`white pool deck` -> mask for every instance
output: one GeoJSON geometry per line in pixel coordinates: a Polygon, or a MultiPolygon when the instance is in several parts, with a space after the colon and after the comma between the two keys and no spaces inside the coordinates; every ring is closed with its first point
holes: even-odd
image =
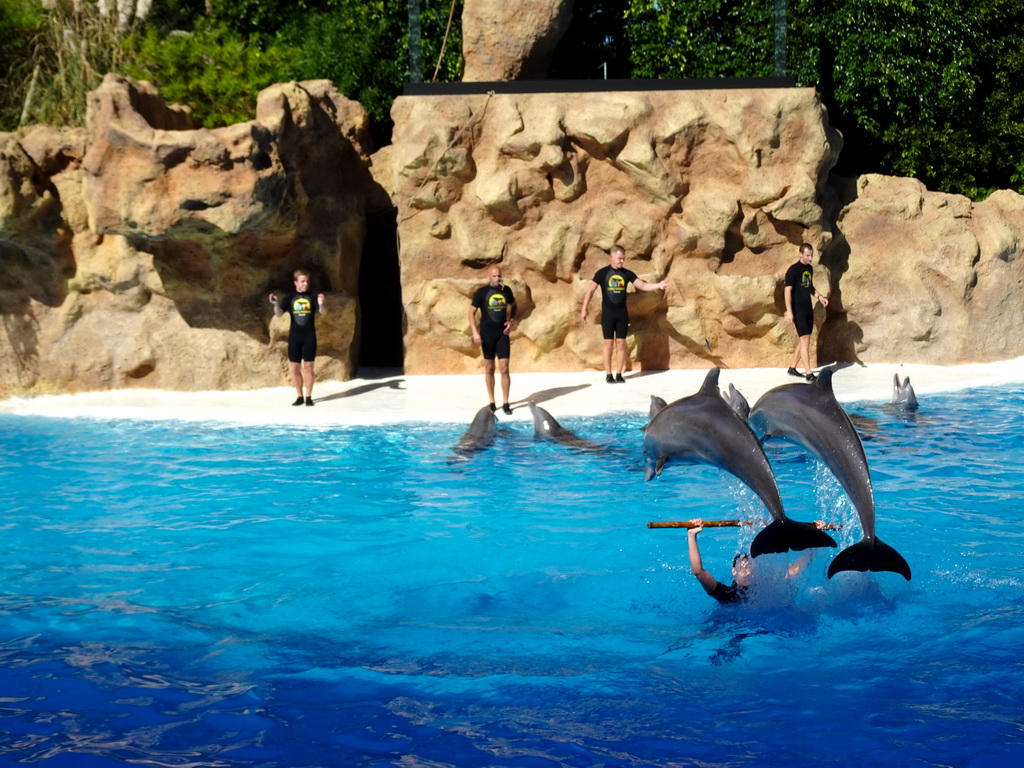
{"type": "MultiPolygon", "coordinates": [[[[136,389],[65,395],[13,397],[0,402],[0,413],[71,418],[177,419],[195,421],[275,425],[300,423],[309,425],[372,424],[418,421],[469,423],[476,411],[487,402],[482,375],[407,376],[399,373],[373,372],[346,382],[326,381],[315,384],[314,407],[293,407],[294,389],[286,387],[244,391],[178,392],[136,389]]],[[[657,395],[670,402],[698,391],[708,369],[626,373],[624,384],[606,384],[603,372],[513,373],[511,393],[512,416],[498,416],[510,420],[530,420],[527,402],[534,399],[556,417],[590,416],[613,412],[648,412],[651,395],[657,395]]],[[[928,394],[1024,382],[1024,357],[1008,361],[952,366],[890,363],[852,364],[835,371],[833,387],[839,402],[890,402],[894,375],[909,376],[922,407],[926,407],[928,394]]],[[[762,393],[778,385],[797,382],[782,369],[722,369],[719,383],[724,391],[731,382],[753,404],[762,393]]]]}

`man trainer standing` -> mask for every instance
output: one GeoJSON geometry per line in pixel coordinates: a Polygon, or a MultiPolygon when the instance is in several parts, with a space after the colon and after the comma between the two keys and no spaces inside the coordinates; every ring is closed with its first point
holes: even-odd
{"type": "Polygon", "coordinates": [[[786,274],[784,292],[786,309],[785,319],[796,326],[798,339],[791,365],[786,373],[793,376],[804,377],[809,383],[816,379],[810,364],[810,342],[814,324],[814,309],[813,302],[816,298],[822,305],[827,307],[829,299],[817,292],[813,284],[813,270],[811,266],[814,250],[810,244],[805,243],[800,246],[799,260],[789,268],[786,274]],[[805,369],[803,375],[796,367],[802,364],[805,369]]]}
{"type": "Polygon", "coordinates": [[[509,371],[510,341],[509,333],[517,310],[515,299],[510,288],[502,284],[502,270],[495,264],[488,269],[488,284],[474,292],[469,310],[469,317],[474,343],[481,346],[485,364],[485,385],[492,411],[496,410],[494,391],[495,358],[500,375],[503,398],[503,413],[510,415],[512,411],[509,403],[510,375],[509,371]],[[480,315],[479,324],[477,317],[478,311],[480,315]]]}
{"type": "Polygon", "coordinates": [[[602,294],[602,306],[603,358],[607,383],[624,383],[623,373],[625,366],[626,354],[625,339],[628,327],[628,314],[626,302],[626,286],[632,282],[637,289],[643,291],[666,290],[668,283],[664,280],[658,283],[648,283],[629,270],[624,268],[625,252],[621,246],[615,245],[609,251],[610,263],[595,274],[583,300],[580,317],[582,323],[586,323],[588,305],[595,291],[600,287],[602,294]],[[614,342],[616,352],[616,375],[612,376],[612,348],[614,342]]]}
{"type": "Polygon", "coordinates": [[[315,314],[324,312],[324,294],[320,293],[314,298],[309,291],[310,273],[302,268],[294,272],[294,292],[284,296],[279,303],[276,294],[270,294],[269,299],[274,308],[275,317],[288,312],[291,318],[288,342],[288,352],[290,373],[298,396],[293,405],[314,406],[311,395],[314,382],[314,362],[317,350],[317,341],[315,327],[315,314]]]}

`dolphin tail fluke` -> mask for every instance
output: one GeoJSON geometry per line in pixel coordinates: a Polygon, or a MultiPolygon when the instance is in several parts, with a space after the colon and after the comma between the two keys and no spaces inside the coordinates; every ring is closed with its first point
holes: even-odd
{"type": "Polygon", "coordinates": [[[820,547],[837,547],[835,540],[828,534],[821,530],[814,524],[785,519],[773,521],[755,537],[751,545],[751,555],[755,557],[771,553],[782,553],[820,547]]]}
{"type": "Polygon", "coordinates": [[[893,548],[876,538],[862,540],[840,552],[833,560],[829,567],[827,575],[829,579],[836,573],[843,571],[852,571],[893,572],[901,575],[909,581],[911,577],[910,567],[903,557],[893,548]]]}

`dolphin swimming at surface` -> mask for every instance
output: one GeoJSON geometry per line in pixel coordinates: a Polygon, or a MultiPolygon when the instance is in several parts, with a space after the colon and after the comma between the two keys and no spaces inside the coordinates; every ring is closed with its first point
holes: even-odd
{"type": "Polygon", "coordinates": [[[648,414],[649,419],[652,418],[667,405],[666,401],[662,398],[656,395],[651,395],[651,401],[648,414]]]}
{"type": "Polygon", "coordinates": [[[908,580],[912,577],[909,566],[899,552],[875,537],[875,517],[872,482],[862,442],[849,416],[835,398],[832,387],[833,368],[826,368],[821,370],[815,383],[782,385],[766,392],[755,404],[750,413],[750,423],[754,430],[766,437],[781,437],[802,446],[820,459],[837,479],[853,503],[861,522],[863,539],[840,552],[833,560],[828,570],[828,578],[843,570],[869,571],[891,571],[902,575],[908,580]]]}
{"type": "Polygon", "coordinates": [[[751,550],[752,556],[825,546],[837,547],[835,540],[813,524],[791,520],[785,514],[773,471],[756,436],[746,422],[736,414],[720,394],[718,383],[720,368],[710,370],[701,388],[696,394],[673,402],[658,412],[644,430],[645,479],[649,480],[660,473],[667,459],[677,457],[691,462],[711,464],[735,476],[750,488],[763,502],[773,517],[773,522],[755,537],[751,550]]]}
{"type": "Polygon", "coordinates": [[[492,443],[496,432],[496,417],[489,405],[481,408],[476,414],[469,427],[452,450],[458,455],[467,458],[481,451],[492,443]]]}
{"type": "Polygon", "coordinates": [[[898,405],[907,410],[915,410],[919,407],[915,392],[911,384],[909,376],[906,377],[903,384],[900,383],[899,375],[894,373],[893,386],[893,392],[890,403],[892,405],[898,405]]]}
{"type": "Polygon", "coordinates": [[[569,430],[561,426],[551,414],[531,400],[528,405],[532,415],[535,431],[535,437],[555,441],[581,450],[594,451],[605,451],[607,447],[582,439],[569,430]]]}

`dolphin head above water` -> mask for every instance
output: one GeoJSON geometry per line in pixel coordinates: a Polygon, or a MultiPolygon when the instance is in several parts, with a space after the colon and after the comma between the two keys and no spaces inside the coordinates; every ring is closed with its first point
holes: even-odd
{"type": "Polygon", "coordinates": [[[496,417],[489,405],[481,408],[476,414],[469,427],[452,450],[457,454],[467,458],[487,447],[493,441],[496,431],[496,417]]]}
{"type": "Polygon", "coordinates": [[[745,397],[738,391],[732,383],[730,383],[727,394],[722,394],[726,401],[732,409],[741,419],[746,420],[748,419],[750,408],[749,404],[745,397]]]}
{"type": "Polygon", "coordinates": [[[579,437],[575,433],[561,425],[548,411],[531,401],[527,404],[532,414],[536,438],[554,441],[583,451],[598,452],[604,452],[608,450],[607,446],[601,445],[579,437]]]}
{"type": "Polygon", "coordinates": [[[564,434],[566,431],[549,412],[531,400],[528,404],[533,420],[535,435],[538,438],[552,438],[564,434]]]}
{"type": "Polygon", "coordinates": [[[893,391],[890,403],[892,405],[898,405],[907,410],[915,410],[919,407],[915,392],[911,384],[909,376],[906,377],[904,382],[901,385],[898,373],[894,374],[893,385],[893,391]]]}

